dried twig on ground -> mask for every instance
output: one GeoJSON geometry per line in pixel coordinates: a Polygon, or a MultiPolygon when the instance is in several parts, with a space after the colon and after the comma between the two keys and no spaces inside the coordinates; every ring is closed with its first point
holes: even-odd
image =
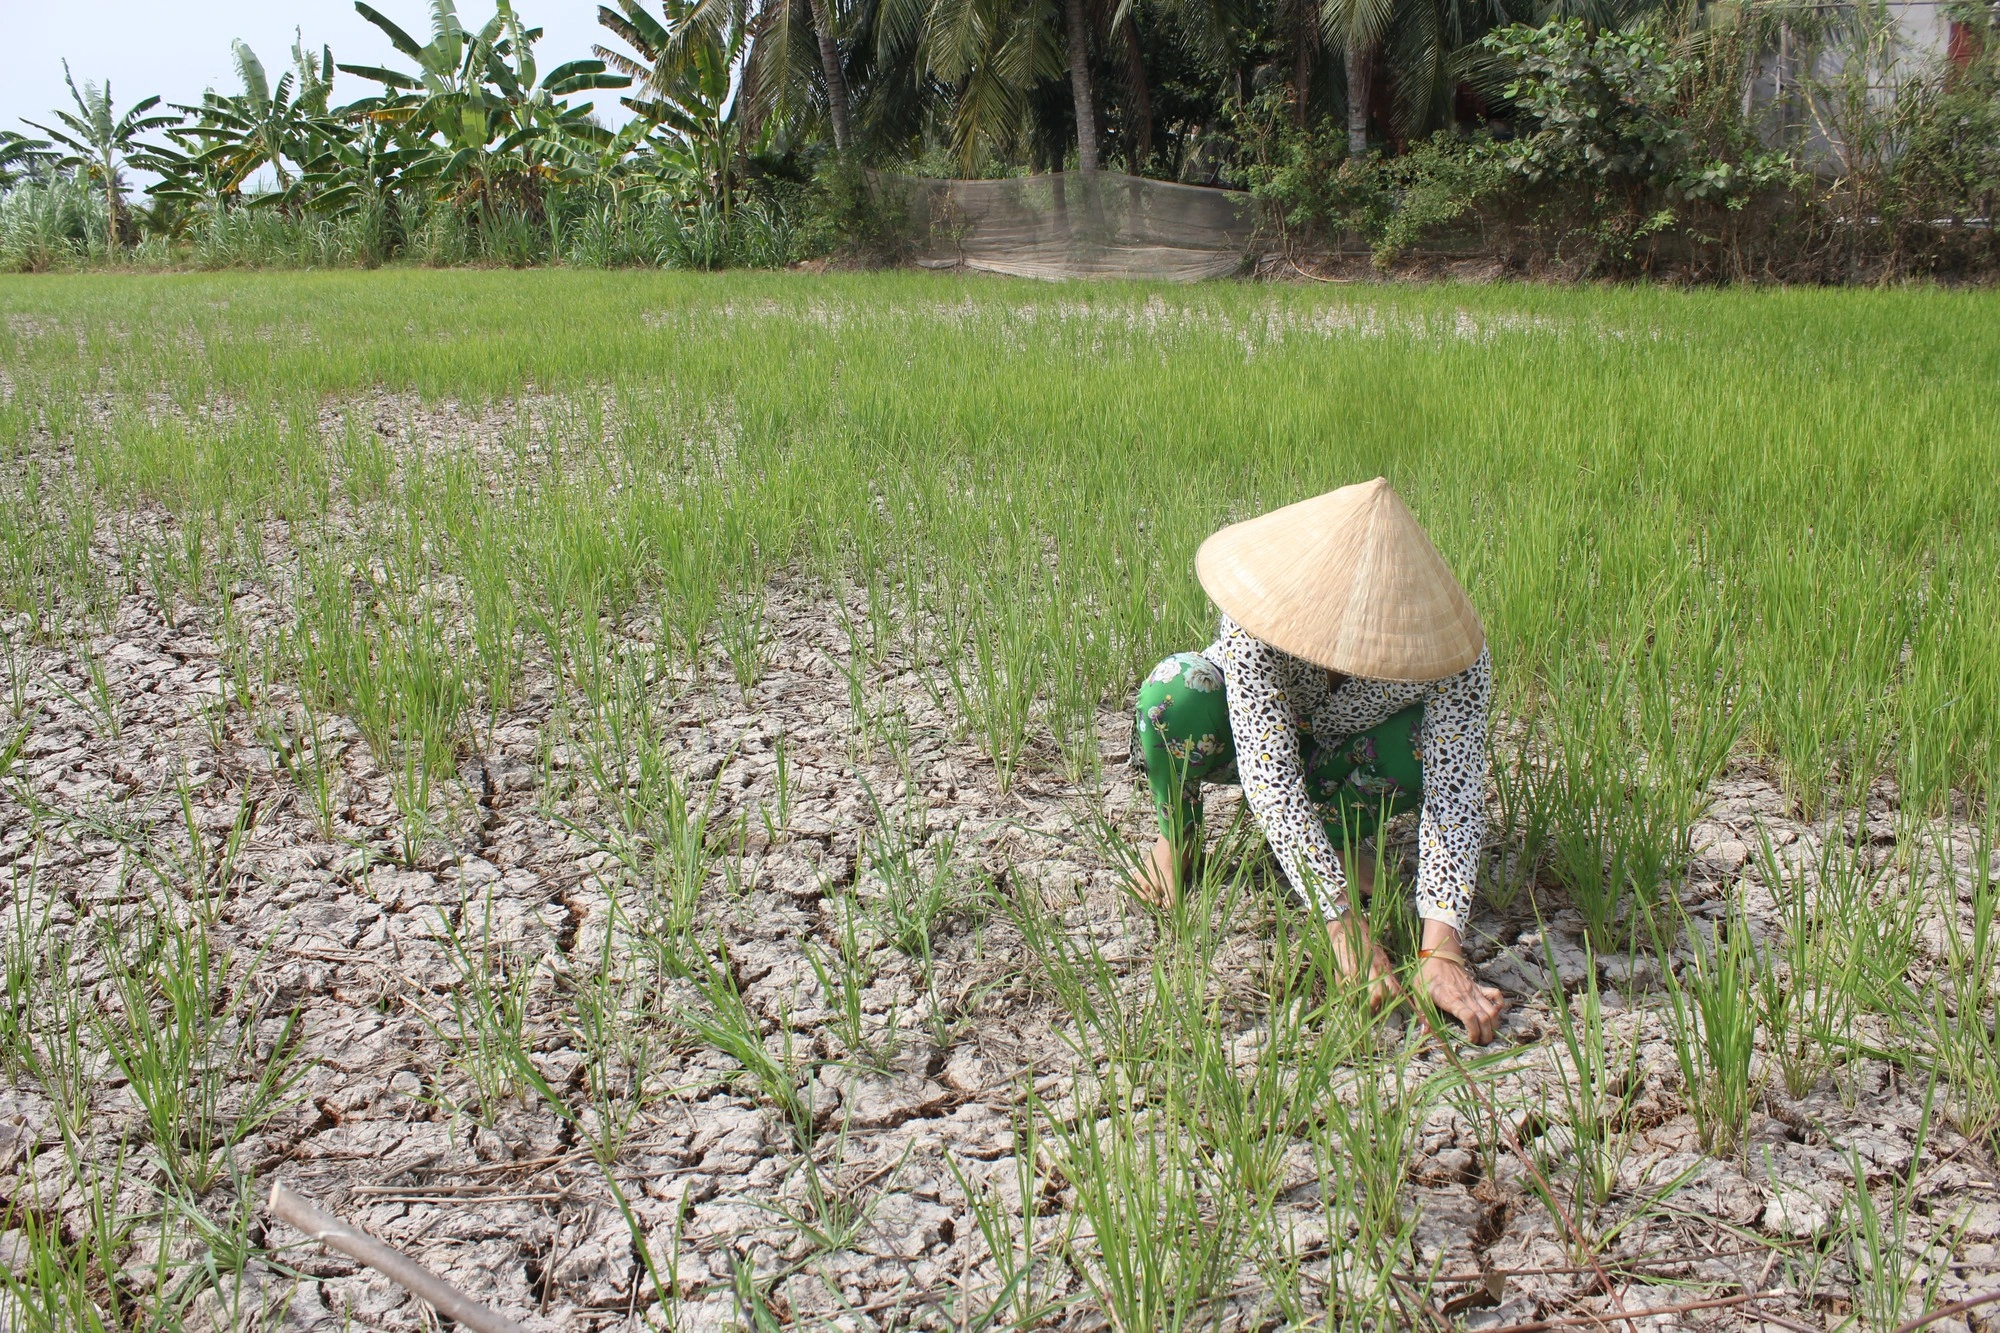
{"type": "Polygon", "coordinates": [[[269,1205],[272,1215],[324,1244],[372,1268],[431,1304],[439,1312],[476,1333],[527,1333],[523,1326],[478,1302],[405,1255],[341,1219],[320,1210],[279,1183],[272,1186],[269,1205]]]}

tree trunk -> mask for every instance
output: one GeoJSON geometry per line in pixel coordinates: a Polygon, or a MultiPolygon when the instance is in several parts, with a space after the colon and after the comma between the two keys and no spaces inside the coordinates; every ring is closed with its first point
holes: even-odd
{"type": "Polygon", "coordinates": [[[837,152],[844,156],[848,151],[852,140],[847,87],[836,40],[832,28],[829,0],[809,0],[827,89],[829,109],[837,152]]]}
{"type": "Polygon", "coordinates": [[[1367,129],[1372,88],[1373,60],[1373,44],[1349,40],[1346,53],[1348,151],[1350,157],[1360,158],[1367,153],[1367,129]]]}
{"type": "Polygon", "coordinates": [[[117,230],[117,187],[113,155],[106,150],[103,163],[107,224],[106,254],[108,258],[119,249],[117,230]]]}
{"type": "Polygon", "coordinates": [[[1317,26],[1312,8],[1298,0],[1293,0],[1290,18],[1293,30],[1292,113],[1295,127],[1302,130],[1307,126],[1314,54],[1316,50],[1317,26]]]}
{"type": "Polygon", "coordinates": [[[1129,167],[1134,175],[1140,175],[1152,152],[1153,110],[1140,41],[1135,22],[1129,11],[1122,25],[1128,69],[1128,78],[1133,96],[1135,116],[1137,121],[1134,144],[1134,160],[1129,167]]]}
{"type": "Polygon", "coordinates": [[[1302,34],[1295,43],[1292,83],[1293,93],[1293,120],[1296,128],[1304,129],[1308,123],[1307,106],[1310,89],[1311,67],[1311,52],[1302,34]]]}
{"type": "Polygon", "coordinates": [[[1083,0],[1065,0],[1066,21],[1069,53],[1069,70],[1075,108],[1079,164],[1084,173],[1096,173],[1099,168],[1097,135],[1089,63],[1088,31],[1083,0]]]}

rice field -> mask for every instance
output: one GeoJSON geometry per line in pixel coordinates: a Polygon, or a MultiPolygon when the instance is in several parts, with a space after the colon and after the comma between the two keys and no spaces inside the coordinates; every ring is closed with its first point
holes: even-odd
{"type": "MultiPolygon", "coordinates": [[[[434,1329],[429,1307],[267,1215],[274,1180],[351,1219],[530,1329],[1788,1328],[1882,1330],[2000,1284],[1995,785],[2000,717],[2000,299],[1981,292],[1032,285],[937,275],[385,273],[25,277],[0,296],[0,1323],[9,1329],[434,1329]],[[1212,855],[1184,905],[1155,912],[1120,887],[1151,826],[1126,710],[1147,668],[1213,632],[1192,552],[1224,522],[1380,473],[1409,500],[1484,614],[1498,675],[1489,857],[1467,951],[1511,1002],[1499,1042],[1472,1049],[1406,1008],[1376,1018],[1331,976],[1325,933],[1292,900],[1232,791],[1209,796],[1212,855]]],[[[1372,918],[1407,961],[1415,828],[1389,827],[1372,918]]],[[[1999,1305],[1930,1325],[1977,1328],[1999,1305]]]]}

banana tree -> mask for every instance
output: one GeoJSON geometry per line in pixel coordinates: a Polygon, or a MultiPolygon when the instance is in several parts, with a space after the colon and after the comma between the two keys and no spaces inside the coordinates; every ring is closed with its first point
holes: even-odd
{"type": "MultiPolygon", "coordinates": [[[[224,195],[239,193],[244,182],[259,169],[269,164],[279,186],[275,199],[290,199],[294,174],[287,170],[286,159],[301,167],[314,146],[313,115],[303,97],[294,98],[295,74],[287,72],[272,86],[261,61],[247,44],[239,39],[231,44],[242,91],[228,96],[209,91],[200,104],[177,107],[196,120],[175,136],[200,145],[193,158],[198,165],[217,167],[224,195]]],[[[330,74],[330,49],[324,58],[330,74]]],[[[323,107],[325,89],[317,89],[323,107]]]]}
{"type": "Polygon", "coordinates": [[[705,200],[726,211],[732,202],[734,165],[750,129],[739,84],[739,72],[752,51],[753,20],[744,0],[662,0],[662,19],[656,19],[633,0],[621,0],[622,16],[600,6],[599,22],[635,47],[636,55],[600,46],[593,49],[603,61],[637,82],[643,95],[620,100],[656,131],[640,149],[659,174],[686,178],[705,200]]]}
{"type": "Polygon", "coordinates": [[[418,66],[414,74],[375,66],[341,64],[338,69],[383,85],[384,94],[347,109],[375,120],[402,125],[436,142],[436,152],[405,171],[406,179],[434,178],[466,202],[487,202],[506,192],[531,205],[538,199],[540,182],[556,174],[548,147],[570,137],[600,138],[584,107],[570,107],[564,98],[581,91],[630,87],[629,76],[607,73],[603,60],[573,60],[540,74],[532,49],[543,30],[523,27],[509,0],[501,0],[492,19],[475,31],[460,22],[452,0],[432,0],[431,40],[423,44],[362,0],[354,8],[418,66]]]}
{"type": "Polygon", "coordinates": [[[434,157],[434,146],[416,136],[399,124],[363,116],[350,121],[330,118],[318,123],[310,156],[299,184],[314,211],[337,212],[387,204],[407,172],[434,157]]]}
{"type": "Polygon", "coordinates": [[[56,159],[50,141],[29,138],[13,131],[0,131],[0,190],[8,189],[25,177],[31,177],[56,159]]]}
{"type": "Polygon", "coordinates": [[[153,130],[170,128],[180,123],[180,115],[147,114],[162,101],[157,95],[146,97],[120,115],[116,111],[109,80],[101,87],[87,81],[79,91],[65,60],[65,80],[75,104],[77,115],[58,109],[52,113],[64,126],[61,130],[30,121],[24,123],[51,136],[52,141],[71,151],[59,164],[82,170],[99,182],[104,193],[107,253],[118,248],[118,219],[124,192],[122,169],[127,162],[148,167],[164,150],[159,146],[143,142],[139,136],[153,130]]]}

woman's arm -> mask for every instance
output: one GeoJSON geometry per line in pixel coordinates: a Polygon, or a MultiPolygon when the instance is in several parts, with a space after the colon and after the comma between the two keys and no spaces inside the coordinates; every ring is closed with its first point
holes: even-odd
{"type": "Polygon", "coordinates": [[[1421,737],[1423,794],[1416,899],[1419,915],[1462,931],[1470,910],[1486,819],[1485,788],[1488,769],[1487,735],[1491,682],[1490,654],[1484,649],[1472,667],[1437,683],[1426,702],[1421,737]]]}
{"type": "Polygon", "coordinates": [[[1339,861],[1308,795],[1280,654],[1238,627],[1226,623],[1223,635],[1209,654],[1223,672],[1238,773],[1245,799],[1292,886],[1330,920],[1345,911],[1346,879],[1339,861]]]}

